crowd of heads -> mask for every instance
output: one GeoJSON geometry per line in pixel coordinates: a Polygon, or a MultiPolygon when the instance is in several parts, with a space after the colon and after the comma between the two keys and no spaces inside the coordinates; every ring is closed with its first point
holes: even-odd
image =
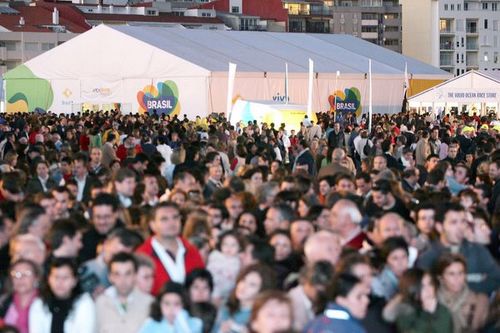
{"type": "Polygon", "coordinates": [[[495,116],[452,112],[441,116],[411,112],[374,116],[369,130],[366,117],[319,112],[313,120],[306,117],[296,132],[283,124],[248,122],[230,124],[222,114],[192,118],[162,115],[128,114],[111,111],[65,115],[24,113],[0,115],[0,276],[3,296],[0,300],[1,332],[68,332],[77,325],[82,333],[115,331],[148,333],[169,327],[180,332],[313,332],[344,325],[351,332],[471,332],[500,330],[500,237],[500,127],[495,116]]]}

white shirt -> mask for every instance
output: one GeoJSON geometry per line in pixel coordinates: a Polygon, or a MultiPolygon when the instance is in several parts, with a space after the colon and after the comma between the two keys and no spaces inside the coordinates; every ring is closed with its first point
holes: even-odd
{"type": "MultiPolygon", "coordinates": [[[[93,301],[89,294],[85,293],[79,297],[73,305],[72,309],[64,323],[64,331],[74,333],[96,333],[96,315],[95,306],[93,301]]],[[[30,307],[29,316],[29,333],[50,333],[51,331],[52,314],[40,298],[37,298],[30,307]]]]}
{"type": "Polygon", "coordinates": [[[77,201],[82,201],[83,199],[83,195],[86,181],[87,175],[85,175],[82,180],[77,177],[75,177],[75,179],[77,183],[77,201]]]}

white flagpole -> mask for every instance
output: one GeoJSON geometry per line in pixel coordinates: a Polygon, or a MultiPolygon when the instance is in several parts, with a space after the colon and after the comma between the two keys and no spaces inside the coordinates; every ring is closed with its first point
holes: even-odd
{"type": "Polygon", "coordinates": [[[288,63],[285,63],[285,104],[288,104],[289,94],[289,84],[288,79],[289,81],[288,72],[288,63]]]}
{"type": "Polygon", "coordinates": [[[233,63],[229,63],[228,79],[227,94],[227,99],[226,114],[229,120],[231,120],[232,106],[232,100],[234,87],[234,83],[236,70],[237,65],[233,63]]]}
{"type": "Polygon", "coordinates": [[[405,80],[404,87],[404,95],[406,95],[406,93],[409,87],[409,82],[408,75],[407,62],[405,62],[405,68],[404,77],[405,75],[404,80],[405,80]]]}
{"type": "Polygon", "coordinates": [[[312,59],[309,59],[309,72],[308,91],[308,95],[307,114],[309,119],[311,119],[312,115],[312,103],[313,83],[313,72],[314,64],[312,59]]]}
{"type": "Polygon", "coordinates": [[[372,104],[372,61],[373,60],[369,59],[369,102],[369,129],[368,127],[369,133],[371,133],[372,127],[372,115],[373,111],[372,104]]]}
{"type": "Polygon", "coordinates": [[[335,110],[334,112],[336,113],[336,102],[338,86],[338,80],[340,75],[340,71],[338,70],[337,69],[336,74],[335,86],[334,97],[334,110],[335,110]]]}

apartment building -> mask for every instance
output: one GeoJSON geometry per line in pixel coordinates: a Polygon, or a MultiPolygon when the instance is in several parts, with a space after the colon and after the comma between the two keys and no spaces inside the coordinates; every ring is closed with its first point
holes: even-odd
{"type": "Polygon", "coordinates": [[[403,53],[433,65],[456,75],[460,75],[469,70],[494,71],[500,71],[500,0],[402,0],[403,20],[403,53]]]}
{"type": "Polygon", "coordinates": [[[284,5],[288,10],[289,18],[289,32],[311,32],[326,33],[347,34],[359,37],[373,43],[401,53],[402,49],[401,38],[401,7],[397,0],[285,0],[284,5]]]}
{"type": "Polygon", "coordinates": [[[354,35],[373,43],[387,48],[394,51],[401,53],[402,49],[401,20],[401,9],[398,0],[336,0],[333,15],[334,19],[333,26],[333,33],[354,35]]]}

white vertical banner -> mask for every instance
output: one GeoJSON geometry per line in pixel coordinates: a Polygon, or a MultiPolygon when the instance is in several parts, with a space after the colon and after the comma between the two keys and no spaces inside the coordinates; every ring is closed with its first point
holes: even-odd
{"type": "Polygon", "coordinates": [[[288,104],[289,96],[289,84],[288,67],[288,63],[285,63],[285,104],[288,104]]]}
{"type": "Polygon", "coordinates": [[[314,67],[314,63],[312,59],[309,59],[309,71],[308,90],[308,95],[307,112],[308,118],[311,119],[312,115],[312,104],[313,84],[313,77],[314,67]]]}
{"type": "Polygon", "coordinates": [[[368,127],[369,133],[371,133],[372,127],[372,115],[373,111],[372,98],[372,61],[373,60],[369,59],[369,70],[368,74],[369,80],[369,117],[368,121],[369,126],[368,127]]]}
{"type": "Polygon", "coordinates": [[[232,100],[233,96],[234,84],[236,69],[237,65],[233,63],[229,63],[228,79],[227,94],[226,116],[229,120],[230,119],[232,107],[232,100]]]}

